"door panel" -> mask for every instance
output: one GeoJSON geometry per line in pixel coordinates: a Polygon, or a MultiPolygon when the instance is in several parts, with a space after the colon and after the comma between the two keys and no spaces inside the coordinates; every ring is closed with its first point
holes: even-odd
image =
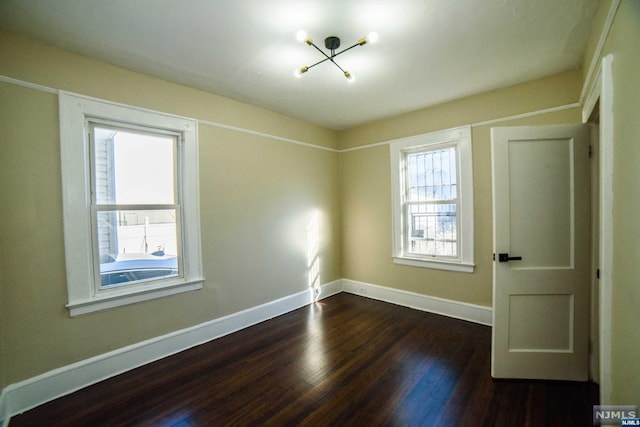
{"type": "Polygon", "coordinates": [[[544,295],[510,295],[510,307],[508,347],[509,351],[544,351],[548,352],[571,351],[572,345],[571,319],[573,314],[573,295],[544,295]],[[550,313],[542,318],[538,313],[550,313]],[[538,319],[532,323],[531,319],[538,319]]]}
{"type": "Polygon", "coordinates": [[[494,267],[494,318],[492,360],[492,376],[499,378],[521,378],[586,380],[588,375],[589,265],[590,256],[589,241],[590,222],[589,191],[590,186],[588,148],[588,128],[581,125],[564,125],[560,126],[492,128],[493,191],[494,211],[494,249],[496,256],[494,267]],[[499,253],[522,258],[500,263],[499,253]]]}
{"type": "Polygon", "coordinates": [[[566,139],[560,140],[534,140],[512,141],[509,147],[510,219],[509,223],[510,247],[513,253],[523,256],[523,261],[509,265],[510,268],[572,268],[572,219],[570,212],[572,182],[571,178],[572,150],[572,141],[566,139]],[[527,190],[534,182],[536,187],[535,194],[527,190]],[[555,209],[549,209],[556,204],[555,209]]]}

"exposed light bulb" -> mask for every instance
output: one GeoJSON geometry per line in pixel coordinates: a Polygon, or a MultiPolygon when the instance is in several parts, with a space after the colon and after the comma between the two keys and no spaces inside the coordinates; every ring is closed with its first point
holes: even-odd
{"type": "Polygon", "coordinates": [[[364,37],[359,40],[358,43],[361,46],[368,43],[375,43],[378,39],[378,34],[375,32],[370,32],[364,37]]]}
{"type": "Polygon", "coordinates": [[[378,39],[378,34],[375,32],[370,32],[366,37],[366,41],[369,43],[375,43],[378,39]]]}
{"type": "Polygon", "coordinates": [[[296,39],[299,41],[304,42],[309,45],[311,45],[313,44],[313,40],[312,39],[308,37],[307,33],[303,30],[299,30],[296,35],[296,39]]]}
{"type": "Polygon", "coordinates": [[[296,69],[294,73],[295,77],[299,78],[303,75],[302,74],[307,72],[309,68],[307,67],[309,66],[304,66],[299,69],[296,69]]]}
{"type": "Polygon", "coordinates": [[[350,81],[348,82],[353,82],[354,80],[354,76],[348,71],[344,71],[344,72],[345,77],[350,81]]]}
{"type": "Polygon", "coordinates": [[[302,42],[306,41],[308,37],[306,32],[303,30],[299,30],[296,35],[296,39],[301,42],[302,42]]]}

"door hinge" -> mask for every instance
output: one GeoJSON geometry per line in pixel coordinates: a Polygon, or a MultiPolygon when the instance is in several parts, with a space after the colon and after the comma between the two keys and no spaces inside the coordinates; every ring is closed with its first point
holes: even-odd
{"type": "Polygon", "coordinates": [[[588,153],[590,160],[593,156],[593,145],[589,145],[589,151],[588,153]]]}
{"type": "Polygon", "coordinates": [[[596,278],[599,279],[600,279],[600,269],[597,269],[596,274],[596,278]]]}

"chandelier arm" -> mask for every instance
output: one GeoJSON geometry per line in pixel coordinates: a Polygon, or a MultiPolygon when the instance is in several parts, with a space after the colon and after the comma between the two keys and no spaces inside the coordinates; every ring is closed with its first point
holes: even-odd
{"type": "Polygon", "coordinates": [[[324,60],[328,60],[332,58],[332,56],[327,55],[324,51],[317,46],[316,47],[315,43],[311,42],[310,46],[312,46],[322,54],[326,59],[324,60]]]}
{"type": "Polygon", "coordinates": [[[341,67],[334,61],[333,57],[329,58],[329,60],[335,65],[344,73],[345,73],[345,70],[341,67]]]}
{"type": "Polygon", "coordinates": [[[318,65],[327,61],[331,60],[332,59],[328,57],[324,59],[317,62],[312,65],[311,65],[306,68],[310,69],[318,65]]]}
{"type": "Polygon", "coordinates": [[[322,54],[325,58],[330,60],[341,54],[358,46],[359,46],[363,45],[360,43],[356,43],[350,47],[346,48],[341,51],[337,53],[333,53],[333,50],[331,56],[327,55],[325,52],[312,42],[311,41],[310,46],[312,46],[322,54]]]}
{"type": "MultiPolygon", "coordinates": [[[[332,55],[331,58],[334,58],[339,55],[358,46],[359,46],[363,45],[361,43],[357,43],[339,52],[332,55]]],[[[326,57],[326,54],[325,55],[326,57]]]]}
{"type": "Polygon", "coordinates": [[[327,61],[330,61],[340,69],[342,73],[346,75],[346,71],[334,61],[332,57],[328,57],[315,63],[311,65],[306,67],[307,71],[308,70],[318,65],[327,61]]]}

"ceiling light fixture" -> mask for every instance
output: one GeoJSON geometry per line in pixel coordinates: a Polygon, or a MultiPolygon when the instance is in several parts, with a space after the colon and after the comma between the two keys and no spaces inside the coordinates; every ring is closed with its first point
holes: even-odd
{"type": "Polygon", "coordinates": [[[303,66],[295,71],[295,76],[300,77],[310,69],[324,62],[329,61],[336,65],[349,81],[353,81],[354,79],[353,75],[348,71],[344,69],[334,61],[334,58],[355,47],[370,43],[375,43],[378,39],[377,33],[373,32],[369,33],[366,37],[361,38],[357,43],[341,51],[336,53],[336,51],[340,46],[340,39],[335,36],[330,36],[324,39],[326,49],[330,50],[330,54],[326,53],[315,44],[312,39],[307,36],[306,32],[300,30],[296,36],[299,41],[304,42],[308,45],[313,47],[321,53],[325,58],[309,66],[303,66]]]}

